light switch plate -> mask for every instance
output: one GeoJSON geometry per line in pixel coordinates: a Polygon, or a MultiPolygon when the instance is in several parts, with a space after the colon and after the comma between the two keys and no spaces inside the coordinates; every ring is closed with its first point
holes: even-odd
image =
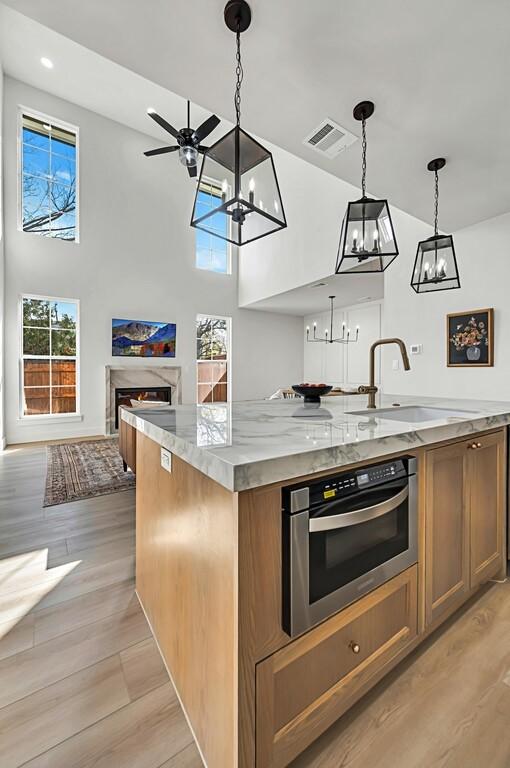
{"type": "Polygon", "coordinates": [[[395,370],[399,370],[400,364],[398,359],[393,359],[392,364],[392,369],[395,370]]]}
{"type": "Polygon", "coordinates": [[[172,456],[171,452],[161,447],[161,467],[167,471],[171,473],[172,469],[172,456]]]}

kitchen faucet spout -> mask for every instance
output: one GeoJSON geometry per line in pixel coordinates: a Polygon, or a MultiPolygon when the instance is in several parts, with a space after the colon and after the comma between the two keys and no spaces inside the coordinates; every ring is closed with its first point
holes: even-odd
{"type": "Polygon", "coordinates": [[[405,342],[399,338],[393,338],[379,339],[371,345],[369,355],[369,385],[359,389],[364,393],[368,394],[368,408],[376,409],[375,397],[378,389],[375,383],[375,350],[380,346],[390,344],[397,344],[401,353],[404,369],[410,371],[410,364],[405,342]]]}

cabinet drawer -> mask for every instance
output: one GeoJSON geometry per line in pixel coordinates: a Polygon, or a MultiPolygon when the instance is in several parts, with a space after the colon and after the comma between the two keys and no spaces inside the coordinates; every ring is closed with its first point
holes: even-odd
{"type": "Polygon", "coordinates": [[[257,697],[257,768],[274,768],[286,765],[318,736],[379,679],[389,662],[397,656],[417,634],[417,566],[409,569],[257,665],[256,689],[257,697]]]}

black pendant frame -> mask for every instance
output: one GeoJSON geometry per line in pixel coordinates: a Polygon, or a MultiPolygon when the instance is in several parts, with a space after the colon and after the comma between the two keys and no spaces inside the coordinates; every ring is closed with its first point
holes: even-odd
{"type": "Polygon", "coordinates": [[[453,236],[449,235],[434,235],[429,238],[418,243],[416,255],[411,280],[411,286],[415,292],[421,294],[456,289],[461,287],[453,236]],[[437,272],[442,250],[449,251],[451,255],[450,264],[453,268],[452,276],[437,277],[437,272]],[[425,277],[424,261],[433,254],[434,258],[434,277],[425,277]]]}
{"type": "Polygon", "coordinates": [[[338,249],[335,273],[345,275],[368,274],[384,272],[399,254],[394,228],[387,199],[375,199],[365,196],[358,200],[349,202],[343,219],[338,249]],[[380,245],[381,240],[378,236],[379,248],[353,250],[348,238],[350,224],[360,227],[362,235],[360,239],[364,246],[368,230],[380,232],[379,222],[383,217],[387,218],[388,230],[391,234],[390,238],[395,246],[385,251],[380,245]],[[369,229],[368,222],[372,222],[369,229]]]}
{"type": "Polygon", "coordinates": [[[342,224],[335,268],[335,274],[354,274],[383,273],[399,254],[395,233],[387,199],[370,199],[366,194],[366,156],[367,152],[366,121],[374,114],[375,106],[372,101],[364,100],[356,105],[353,110],[353,118],[362,123],[362,166],[361,185],[362,197],[358,200],[349,202],[342,224]]]}
{"type": "Polygon", "coordinates": [[[414,291],[421,294],[461,288],[458,266],[452,235],[443,235],[438,233],[438,204],[439,200],[438,181],[438,173],[446,164],[446,159],[441,157],[430,161],[427,165],[427,170],[435,174],[435,198],[434,221],[434,235],[418,243],[416,255],[410,284],[414,291]],[[433,256],[433,263],[431,264],[427,261],[433,256]]]}
{"type": "Polygon", "coordinates": [[[242,129],[240,125],[241,109],[241,88],[243,77],[241,58],[241,35],[251,24],[251,10],[246,0],[228,0],[224,10],[224,19],[227,27],[236,34],[236,87],[234,99],[236,114],[236,126],[204,152],[191,219],[191,226],[238,246],[254,241],[287,227],[279,184],[271,152],[242,129]],[[204,212],[200,212],[199,197],[203,185],[221,186],[221,196],[217,205],[204,212]],[[230,218],[225,233],[218,228],[218,213],[230,218]],[[274,215],[267,210],[262,198],[274,209],[274,215]],[[259,198],[259,205],[255,204],[255,187],[259,198]],[[247,184],[247,174],[255,173],[247,184]]]}
{"type": "MultiPolygon", "coordinates": [[[[196,192],[191,221],[191,226],[204,231],[238,246],[242,246],[287,227],[287,223],[274,163],[272,153],[239,126],[235,127],[216,142],[204,155],[196,192]],[[279,213],[277,217],[256,205],[254,201],[250,201],[250,195],[241,197],[241,178],[252,171],[263,162],[269,163],[274,181],[279,213]],[[216,164],[225,168],[227,172],[233,174],[234,181],[229,197],[224,199],[214,208],[202,215],[196,215],[198,199],[202,180],[210,184],[210,177],[206,172],[208,160],[213,160],[216,164]],[[243,228],[244,224],[235,220],[242,217],[243,223],[248,215],[262,216],[267,222],[270,228],[260,234],[243,238],[247,230],[243,228]],[[231,236],[223,236],[207,224],[208,220],[219,213],[223,213],[231,218],[231,226],[227,228],[231,236]],[[238,217],[235,211],[241,211],[238,217]]],[[[222,180],[215,179],[219,186],[222,180]]]]}

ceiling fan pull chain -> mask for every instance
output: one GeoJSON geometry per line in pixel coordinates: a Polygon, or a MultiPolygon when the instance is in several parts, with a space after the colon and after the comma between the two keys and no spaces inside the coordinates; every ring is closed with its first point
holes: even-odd
{"type": "Polygon", "coordinates": [[[241,50],[240,39],[241,35],[240,30],[240,26],[241,20],[238,18],[237,25],[236,40],[237,44],[236,59],[236,86],[234,100],[236,115],[236,125],[240,127],[241,107],[241,86],[243,79],[243,69],[241,59],[241,50]]]}
{"type": "Polygon", "coordinates": [[[362,120],[362,197],[364,198],[366,195],[366,155],[367,151],[366,130],[366,120],[364,117],[362,120]]]}

